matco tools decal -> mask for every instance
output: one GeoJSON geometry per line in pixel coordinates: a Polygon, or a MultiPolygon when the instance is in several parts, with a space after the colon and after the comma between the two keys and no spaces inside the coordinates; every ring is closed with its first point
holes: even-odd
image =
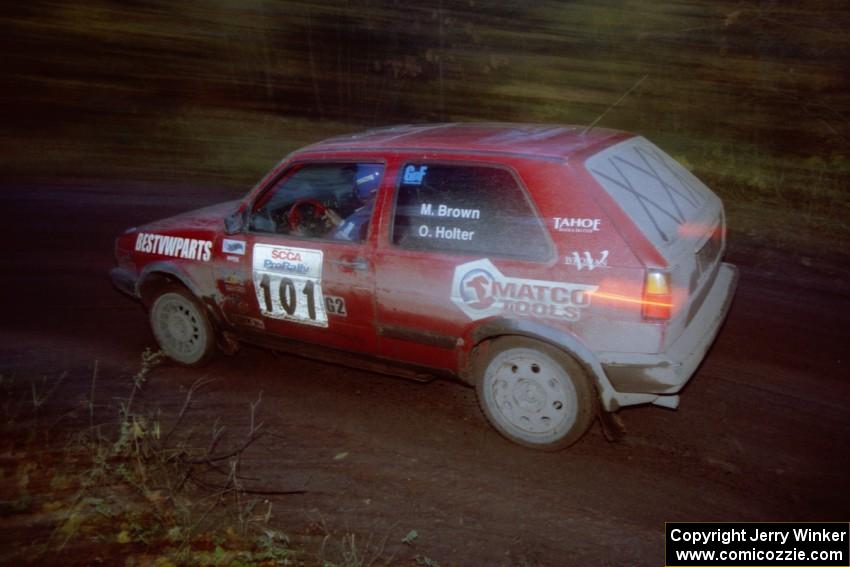
{"type": "Polygon", "coordinates": [[[582,310],[590,305],[592,293],[597,290],[598,286],[508,277],[504,275],[486,258],[457,266],[455,269],[450,298],[470,319],[476,320],[500,314],[505,312],[535,317],[575,321],[579,320],[582,310]]]}

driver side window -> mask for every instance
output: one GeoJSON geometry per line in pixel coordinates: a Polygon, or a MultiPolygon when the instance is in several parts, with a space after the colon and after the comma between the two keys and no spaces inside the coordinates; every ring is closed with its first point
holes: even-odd
{"type": "Polygon", "coordinates": [[[366,237],[376,195],[384,175],[384,165],[376,163],[344,162],[298,163],[288,170],[285,175],[259,197],[252,208],[249,223],[252,231],[311,238],[351,241],[363,241],[366,237]]]}

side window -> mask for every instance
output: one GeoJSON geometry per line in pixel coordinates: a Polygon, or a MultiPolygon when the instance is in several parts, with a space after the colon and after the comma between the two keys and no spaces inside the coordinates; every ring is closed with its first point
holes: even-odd
{"type": "Polygon", "coordinates": [[[549,242],[543,227],[514,175],[506,169],[483,165],[455,165],[424,163],[407,163],[402,169],[396,204],[393,233],[393,243],[406,249],[440,251],[480,255],[505,256],[544,261],[549,255],[549,242]]]}
{"type": "Polygon", "coordinates": [[[301,237],[352,241],[361,241],[365,239],[372,214],[375,198],[383,178],[384,165],[373,163],[332,163],[322,162],[297,164],[291,168],[269,189],[259,197],[252,208],[249,221],[250,229],[258,232],[297,236],[301,237]]]}

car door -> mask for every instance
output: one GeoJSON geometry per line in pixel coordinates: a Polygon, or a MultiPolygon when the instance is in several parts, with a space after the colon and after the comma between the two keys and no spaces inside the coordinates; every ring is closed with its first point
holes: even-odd
{"type": "Polygon", "coordinates": [[[402,160],[394,187],[393,202],[386,214],[392,217],[377,253],[377,310],[380,356],[435,368],[455,370],[460,339],[472,322],[493,315],[507,313],[513,303],[493,295],[494,288],[514,289],[521,283],[533,283],[540,278],[541,268],[554,262],[551,242],[515,171],[497,162],[436,159],[402,160]]]}
{"type": "Polygon", "coordinates": [[[222,303],[226,318],[247,333],[257,333],[368,354],[376,353],[376,336],[374,320],[374,275],[371,238],[373,205],[383,178],[384,164],[375,162],[321,161],[294,163],[264,189],[249,207],[246,231],[238,237],[224,238],[220,247],[219,289],[232,291],[230,298],[222,303]]]}

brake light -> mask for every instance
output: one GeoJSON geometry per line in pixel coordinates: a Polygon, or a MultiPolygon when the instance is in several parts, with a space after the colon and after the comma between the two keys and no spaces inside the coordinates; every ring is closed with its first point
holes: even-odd
{"type": "Polygon", "coordinates": [[[662,320],[667,320],[670,318],[672,309],[672,297],[670,281],[670,277],[668,273],[657,270],[647,270],[642,303],[642,314],[645,319],[662,320]]]}

